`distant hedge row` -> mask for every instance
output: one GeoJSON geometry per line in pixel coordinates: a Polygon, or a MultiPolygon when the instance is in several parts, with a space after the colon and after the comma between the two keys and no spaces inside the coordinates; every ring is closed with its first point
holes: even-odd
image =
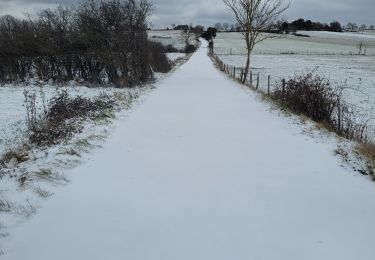
{"type": "Polygon", "coordinates": [[[95,84],[112,83],[118,86],[131,86],[145,82],[152,78],[154,70],[164,72],[169,70],[170,66],[166,56],[163,52],[164,48],[160,44],[148,41],[147,36],[147,19],[150,14],[151,4],[146,0],[85,0],[75,7],[59,7],[53,10],[49,9],[43,10],[34,18],[26,19],[18,19],[8,15],[0,17],[0,83],[23,82],[30,78],[36,78],[43,81],[52,80],[62,82],[73,80],[82,80],[95,84]]]}

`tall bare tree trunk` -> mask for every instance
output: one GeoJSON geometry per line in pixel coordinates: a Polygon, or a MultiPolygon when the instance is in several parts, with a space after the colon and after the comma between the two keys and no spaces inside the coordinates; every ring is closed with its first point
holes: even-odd
{"type": "Polygon", "coordinates": [[[245,67],[244,78],[243,76],[242,82],[245,83],[247,78],[249,74],[250,69],[251,53],[252,51],[250,38],[250,34],[251,33],[247,32],[245,34],[246,47],[247,51],[247,59],[245,67]]]}
{"type": "Polygon", "coordinates": [[[244,83],[245,83],[249,73],[250,69],[250,63],[251,51],[249,48],[247,51],[247,60],[246,62],[244,75],[242,81],[244,83]]]}

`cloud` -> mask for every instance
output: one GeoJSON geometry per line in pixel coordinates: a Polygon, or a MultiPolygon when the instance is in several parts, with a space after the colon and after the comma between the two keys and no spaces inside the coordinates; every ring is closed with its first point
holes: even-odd
{"type": "Polygon", "coordinates": [[[292,4],[290,8],[286,13],[286,14],[289,19],[295,19],[301,17],[308,19],[315,20],[319,20],[323,22],[329,22],[336,20],[345,23],[351,21],[359,23],[375,24],[375,21],[373,13],[375,9],[375,1],[373,0],[302,0],[293,0],[292,4]]]}
{"type": "Polygon", "coordinates": [[[154,5],[155,9],[151,19],[154,24],[158,25],[183,24],[187,24],[191,23],[198,24],[211,25],[219,21],[232,21],[232,15],[224,4],[221,0],[207,0],[203,1],[195,0],[186,1],[184,0],[180,1],[160,0],[158,1],[154,1],[154,5]]]}
{"type": "MultiPolygon", "coordinates": [[[[152,0],[154,7],[154,11],[150,21],[156,26],[169,26],[172,24],[188,24],[190,23],[208,25],[212,25],[218,22],[234,22],[233,16],[227,7],[223,4],[222,0],[152,0]]],[[[375,24],[375,19],[373,13],[375,9],[375,0],[292,0],[290,9],[285,12],[284,17],[290,20],[296,19],[300,17],[313,20],[318,20],[324,22],[329,22],[337,20],[343,23],[353,21],[358,23],[375,24]]],[[[34,13],[39,9],[53,7],[59,4],[66,5],[77,4],[81,0],[0,0],[0,15],[9,14],[20,16],[25,12],[34,13]]]]}
{"type": "Polygon", "coordinates": [[[23,17],[28,14],[34,14],[38,12],[39,10],[47,8],[52,8],[57,6],[59,4],[55,2],[57,1],[40,0],[32,1],[34,0],[29,1],[19,0],[0,0],[0,15],[3,15],[7,14],[12,15],[18,17],[23,17]]]}

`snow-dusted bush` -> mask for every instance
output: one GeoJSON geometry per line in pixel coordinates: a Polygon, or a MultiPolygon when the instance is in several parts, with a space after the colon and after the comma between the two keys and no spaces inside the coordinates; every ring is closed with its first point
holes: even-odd
{"type": "MultiPolygon", "coordinates": [[[[46,106],[43,113],[27,118],[28,122],[28,132],[30,144],[40,146],[47,146],[56,144],[69,138],[76,132],[80,130],[80,126],[75,123],[80,119],[91,118],[99,118],[107,116],[106,112],[115,106],[114,100],[108,96],[102,95],[94,99],[91,99],[79,96],[75,97],[71,97],[67,91],[63,90],[57,93],[49,102],[46,106]],[[33,118],[31,122],[29,118],[33,118]]],[[[27,114],[34,114],[32,106],[26,105],[27,114]],[[30,108],[33,111],[29,111],[30,108]]],[[[30,102],[26,96],[26,102],[30,102]]]]}

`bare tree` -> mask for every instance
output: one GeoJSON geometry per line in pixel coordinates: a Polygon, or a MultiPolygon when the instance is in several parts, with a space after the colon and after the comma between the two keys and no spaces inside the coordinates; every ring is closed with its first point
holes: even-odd
{"type": "Polygon", "coordinates": [[[195,35],[196,42],[197,40],[198,42],[201,35],[204,31],[204,26],[200,25],[196,25],[196,26],[192,28],[192,30],[195,35]]]}
{"type": "Polygon", "coordinates": [[[223,23],[223,25],[222,25],[225,31],[227,31],[229,27],[229,24],[227,23],[223,23]]]}
{"type": "Polygon", "coordinates": [[[185,43],[185,46],[188,46],[190,44],[190,40],[193,33],[192,28],[192,24],[189,24],[191,25],[185,27],[181,32],[181,37],[185,43]]]}
{"type": "Polygon", "coordinates": [[[360,31],[362,31],[362,33],[367,29],[367,25],[366,24],[362,24],[360,27],[360,31]]]}
{"type": "Polygon", "coordinates": [[[347,30],[352,32],[357,30],[358,28],[357,24],[355,23],[349,22],[346,26],[346,28],[347,30]]]}
{"type": "Polygon", "coordinates": [[[283,0],[223,0],[224,3],[231,9],[235,16],[236,20],[240,26],[244,38],[246,42],[247,58],[243,79],[242,79],[244,83],[249,73],[250,65],[250,57],[255,45],[264,40],[271,37],[269,34],[261,33],[276,21],[280,14],[284,12],[289,7],[289,3],[285,5],[283,4],[283,0]]]}
{"type": "Polygon", "coordinates": [[[215,27],[217,30],[218,31],[220,31],[222,28],[222,24],[221,23],[217,23],[216,22],[215,27]]]}
{"type": "Polygon", "coordinates": [[[357,45],[358,51],[358,55],[366,55],[367,50],[367,46],[365,42],[364,41],[360,41],[357,45]]]}

